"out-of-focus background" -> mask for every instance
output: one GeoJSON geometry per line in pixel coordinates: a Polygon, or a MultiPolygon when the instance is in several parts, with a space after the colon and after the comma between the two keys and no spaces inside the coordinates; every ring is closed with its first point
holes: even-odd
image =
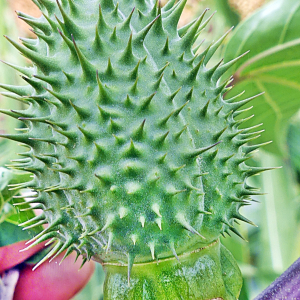
{"type": "MultiPolygon", "coordinates": [[[[250,164],[257,166],[284,166],[282,168],[253,177],[251,185],[259,186],[266,195],[258,196],[251,206],[243,207],[243,214],[256,223],[258,227],[242,224],[239,230],[248,241],[244,241],[235,236],[222,238],[222,243],[230,250],[240,266],[244,279],[244,284],[239,300],[251,300],[266,287],[300,256],[300,199],[299,195],[300,165],[300,114],[296,112],[300,109],[300,53],[299,45],[300,35],[294,28],[300,28],[300,0],[287,0],[285,7],[279,7],[286,2],[279,0],[188,0],[187,6],[180,22],[180,27],[197,17],[206,7],[210,8],[209,14],[218,11],[198,40],[205,40],[199,50],[206,48],[212,40],[216,40],[232,26],[236,27],[225,40],[224,44],[216,55],[212,64],[225,55],[225,61],[250,49],[249,58],[245,58],[233,69],[235,89],[229,95],[247,89],[246,96],[266,91],[260,100],[255,100],[253,112],[257,118],[255,123],[263,122],[265,131],[259,141],[273,140],[273,144],[254,154],[250,164]]],[[[28,26],[18,19],[13,11],[20,11],[38,17],[39,12],[31,0],[0,0],[0,56],[2,60],[17,64],[28,64],[2,36],[6,34],[15,39],[19,36],[30,38],[35,38],[28,26]]],[[[104,276],[101,266],[97,265],[96,271],[88,284],[73,300],[102,300],[102,287],[104,276]]],[[[13,158],[18,149],[16,143],[0,140],[0,167],[13,158]]],[[[17,73],[2,63],[0,69],[0,83],[22,84],[17,73]]],[[[20,125],[14,120],[0,113],[0,132],[11,132],[20,125]]],[[[0,107],[20,108],[23,104],[0,95],[0,107]]],[[[6,219],[0,215],[0,223],[6,219]]]]}

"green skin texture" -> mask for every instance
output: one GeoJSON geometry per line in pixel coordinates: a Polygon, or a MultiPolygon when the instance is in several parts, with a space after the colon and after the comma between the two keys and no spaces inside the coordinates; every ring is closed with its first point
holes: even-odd
{"type": "MultiPolygon", "coordinates": [[[[4,95],[28,104],[28,109],[21,111],[1,111],[24,122],[28,130],[23,133],[1,136],[26,144],[30,150],[20,154],[24,157],[13,168],[33,173],[33,180],[13,188],[28,187],[38,192],[30,202],[43,210],[43,214],[21,225],[31,227],[49,224],[47,228],[30,241],[28,248],[52,238],[54,248],[40,263],[67,250],[66,257],[74,250],[86,260],[94,259],[106,265],[119,264],[126,266],[127,279],[120,279],[119,285],[124,286],[124,299],[177,299],[172,288],[157,294],[153,278],[170,267],[170,272],[176,272],[186,264],[190,274],[202,274],[191,281],[191,291],[182,290],[184,299],[206,299],[217,296],[226,299],[237,299],[241,285],[241,277],[236,265],[226,250],[205,250],[205,254],[199,254],[205,268],[205,274],[212,272],[218,284],[214,284],[211,275],[202,281],[196,278],[206,278],[200,271],[192,268],[187,253],[219,243],[220,235],[231,231],[241,236],[233,225],[236,220],[252,223],[239,213],[240,206],[249,204],[252,195],[260,194],[245,183],[247,178],[264,170],[247,166],[244,162],[249,158],[248,154],[261,145],[248,146],[247,142],[257,136],[256,128],[238,129],[244,120],[234,120],[243,111],[239,108],[251,100],[222,99],[229,82],[220,83],[219,78],[235,61],[226,64],[220,63],[210,69],[205,66],[227,35],[196,56],[192,47],[200,32],[207,23],[203,15],[187,26],[177,30],[178,21],[186,2],[171,0],[162,8],[151,0],[121,0],[118,5],[111,0],[61,0],[34,0],[44,14],[39,20],[19,12],[19,17],[32,26],[38,38],[33,40],[23,39],[23,45],[7,38],[19,51],[33,62],[33,68],[13,67],[22,73],[28,85],[19,87],[4,85],[0,86],[8,91],[4,95]],[[152,266],[148,278],[143,270],[143,263],[160,260],[161,267],[152,266]],[[149,296],[141,296],[141,278],[150,284],[149,296]],[[180,265],[174,258],[184,254],[184,264],[180,265]],[[234,273],[234,284],[223,274],[234,273]],[[193,293],[197,281],[201,292],[193,293]],[[170,264],[163,260],[171,257],[175,261],[170,264]],[[210,268],[210,259],[216,263],[210,268]]],[[[124,274],[124,267],[107,267],[106,299],[118,299],[114,276],[124,274]]]]}

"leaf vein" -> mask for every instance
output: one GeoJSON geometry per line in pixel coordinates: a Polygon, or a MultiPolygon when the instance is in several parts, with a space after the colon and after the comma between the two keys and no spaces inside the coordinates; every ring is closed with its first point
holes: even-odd
{"type": "Polygon", "coordinates": [[[300,6],[300,3],[298,3],[288,16],[287,21],[284,27],[283,28],[278,44],[282,44],[286,35],[288,28],[293,17],[296,12],[300,6]]]}
{"type": "Polygon", "coordinates": [[[290,61],[286,61],[270,65],[266,66],[264,66],[260,68],[250,71],[249,72],[248,74],[251,76],[255,75],[259,75],[261,73],[278,69],[287,67],[300,66],[300,60],[292,60],[290,61]]]}
{"type": "Polygon", "coordinates": [[[239,77],[241,73],[245,68],[259,60],[260,60],[270,55],[275,53],[286,49],[292,47],[299,45],[300,45],[300,38],[298,39],[287,42],[283,44],[277,45],[266,50],[254,56],[242,65],[239,68],[236,73],[236,76],[239,77]]]}

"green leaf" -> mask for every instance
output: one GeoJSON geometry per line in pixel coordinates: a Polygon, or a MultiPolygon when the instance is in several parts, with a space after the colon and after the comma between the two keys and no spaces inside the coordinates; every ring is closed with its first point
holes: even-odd
{"type": "Polygon", "coordinates": [[[297,174],[298,181],[300,184],[300,142],[299,144],[300,138],[300,112],[298,112],[298,113],[292,120],[289,125],[288,131],[287,142],[289,153],[290,160],[297,174]]]}
{"type": "Polygon", "coordinates": [[[74,300],[87,300],[85,299],[94,300],[102,300],[103,298],[103,286],[105,275],[101,265],[97,263],[95,266],[95,271],[88,283],[82,291],[73,298],[71,299],[74,300]]]}
{"type": "Polygon", "coordinates": [[[34,237],[33,231],[29,230],[23,231],[21,227],[17,227],[19,226],[6,222],[4,222],[0,224],[0,247],[6,246],[17,242],[30,239],[34,237]]]}
{"type": "Polygon", "coordinates": [[[232,71],[234,71],[235,87],[226,97],[230,97],[243,91],[246,90],[244,97],[249,97],[264,91],[266,93],[251,102],[254,107],[251,112],[255,115],[254,121],[247,122],[248,126],[263,122],[266,133],[262,139],[256,141],[274,140],[272,144],[268,145],[265,149],[274,153],[281,154],[285,153],[284,143],[284,139],[286,135],[287,121],[300,107],[300,78],[299,74],[300,62],[300,4],[299,0],[274,0],[265,6],[239,25],[227,45],[225,51],[225,62],[240,55],[250,49],[250,53],[237,62],[232,71]]]}
{"type": "Polygon", "coordinates": [[[11,210],[6,206],[7,202],[13,197],[9,194],[9,190],[8,187],[9,183],[13,178],[13,173],[10,171],[4,168],[0,167],[0,223],[5,220],[3,217],[5,215],[11,210]]]}
{"type": "Polygon", "coordinates": [[[1,223],[10,217],[17,213],[17,212],[14,206],[9,203],[5,203],[1,212],[0,213],[0,223],[1,223]]]}
{"type": "Polygon", "coordinates": [[[13,173],[9,170],[5,168],[1,167],[0,168],[0,191],[2,191],[6,188],[10,181],[13,177],[13,173]]]}
{"type": "Polygon", "coordinates": [[[229,6],[228,0],[215,0],[215,4],[218,11],[219,12],[221,12],[226,20],[228,26],[235,26],[240,22],[240,18],[238,14],[234,11],[230,5],[229,6]]]}
{"type": "MultiPolygon", "coordinates": [[[[6,221],[11,223],[17,225],[30,219],[36,216],[32,210],[24,211],[22,212],[19,207],[14,207],[12,203],[20,203],[25,201],[21,198],[12,198],[15,196],[20,194],[20,189],[14,190],[10,190],[9,184],[16,184],[25,182],[30,180],[30,173],[21,173],[12,171],[2,167],[0,167],[0,223],[6,221]]],[[[25,209],[31,206],[28,204],[23,204],[21,209],[25,209]]],[[[42,226],[37,229],[42,230],[42,226]]]]}
{"type": "Polygon", "coordinates": [[[260,207],[260,212],[257,213],[257,218],[255,221],[260,228],[259,239],[256,250],[256,257],[259,271],[256,277],[260,277],[260,284],[261,290],[267,287],[273,280],[290,266],[300,255],[299,240],[299,222],[297,218],[299,203],[297,199],[298,192],[296,183],[293,179],[290,168],[284,160],[272,154],[260,151],[259,160],[259,165],[263,167],[276,166],[283,166],[282,168],[268,172],[263,172],[260,176],[256,176],[259,180],[261,187],[261,191],[267,193],[256,200],[261,200],[260,207]]]}
{"type": "MultiPolygon", "coordinates": [[[[18,52],[8,43],[3,43],[3,35],[16,36],[18,35],[18,29],[15,23],[15,18],[8,2],[2,0],[0,3],[1,20],[0,25],[0,33],[1,39],[0,54],[1,60],[14,64],[17,64],[23,60],[18,54],[18,52]]],[[[23,152],[18,150],[23,148],[16,143],[12,141],[0,138],[0,167],[9,162],[9,160],[16,157],[16,153],[23,152]]],[[[1,62],[0,63],[0,82],[10,84],[19,84],[21,81],[20,77],[15,70],[1,62]]],[[[1,113],[0,114],[0,134],[12,133],[14,129],[21,125],[20,121],[1,113]]],[[[1,109],[15,109],[17,110],[23,107],[22,103],[9,98],[8,98],[0,94],[0,105],[1,109]]],[[[0,92],[5,92],[2,88],[0,92]]]]}
{"type": "Polygon", "coordinates": [[[17,189],[11,190],[9,186],[9,185],[22,183],[30,180],[30,174],[28,173],[21,173],[12,171],[2,167],[0,167],[0,213],[5,204],[11,200],[12,200],[13,196],[19,194],[20,190],[21,189],[17,189]]]}
{"type": "MultiPolygon", "coordinates": [[[[21,173],[12,171],[2,167],[0,167],[0,247],[3,246],[9,245],[16,242],[29,239],[33,237],[37,233],[44,229],[40,226],[33,229],[25,232],[17,225],[28,220],[36,216],[32,210],[26,211],[20,211],[19,207],[14,207],[12,203],[17,203],[24,202],[24,199],[20,198],[13,199],[13,196],[20,195],[20,189],[14,190],[10,190],[9,184],[16,184],[28,181],[30,178],[30,173],[21,173]]],[[[22,206],[22,209],[28,208],[30,207],[29,203],[22,206]]]]}
{"type": "Polygon", "coordinates": [[[33,255],[24,262],[25,263],[29,265],[34,265],[40,262],[53,248],[53,246],[49,245],[51,246],[47,246],[38,252],[33,255]]]}
{"type": "MultiPolygon", "coordinates": [[[[17,225],[26,221],[34,217],[35,215],[35,213],[31,210],[25,211],[21,211],[21,209],[25,209],[30,207],[30,205],[28,204],[24,204],[20,210],[20,207],[15,207],[14,210],[15,208],[14,214],[11,215],[6,218],[6,221],[13,224],[17,225]]],[[[24,199],[14,199],[13,203],[19,203],[24,202],[24,199]]],[[[37,227],[37,231],[41,231],[42,230],[42,226],[38,226],[40,227],[37,227]]]]}

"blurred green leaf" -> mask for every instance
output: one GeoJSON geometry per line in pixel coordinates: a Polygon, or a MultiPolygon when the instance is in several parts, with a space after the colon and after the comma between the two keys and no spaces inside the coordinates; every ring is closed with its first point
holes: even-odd
{"type": "Polygon", "coordinates": [[[6,246],[17,242],[27,240],[33,238],[34,234],[34,231],[30,230],[23,231],[21,227],[19,227],[16,225],[6,222],[2,222],[0,225],[0,247],[6,246]]]}
{"type": "MultiPolygon", "coordinates": [[[[33,210],[20,211],[19,206],[15,207],[14,208],[13,203],[24,203],[24,198],[12,198],[17,195],[20,196],[20,189],[12,190],[10,189],[9,185],[22,183],[30,180],[30,173],[21,173],[12,171],[2,167],[0,167],[0,224],[5,221],[13,224],[17,225],[30,219],[35,216],[33,210]]],[[[22,205],[22,209],[26,209],[31,208],[29,204],[22,205]]],[[[38,231],[42,230],[41,225],[35,229],[38,231]]]]}
{"type": "Polygon", "coordinates": [[[9,203],[5,203],[1,212],[0,213],[0,223],[4,222],[7,219],[17,213],[17,212],[14,206],[9,203]]]}
{"type": "MultiPolygon", "coordinates": [[[[0,7],[1,16],[0,27],[0,54],[1,60],[15,64],[19,64],[23,60],[16,49],[13,48],[5,39],[2,35],[16,36],[18,35],[13,12],[9,6],[9,1],[0,0],[0,7]]],[[[0,167],[7,163],[8,163],[10,159],[14,158],[20,147],[17,143],[6,139],[0,138],[0,167]]],[[[0,63],[0,82],[8,84],[19,84],[20,78],[16,71],[1,62],[0,63]]],[[[1,113],[0,116],[0,134],[13,133],[15,128],[20,127],[20,121],[1,113]]],[[[10,98],[5,97],[0,94],[0,105],[1,109],[19,109],[23,107],[21,103],[10,98]]],[[[5,91],[1,89],[1,93],[5,91]]]]}
{"type": "Polygon", "coordinates": [[[12,171],[2,167],[0,167],[0,214],[5,204],[12,200],[13,196],[19,194],[20,190],[21,189],[10,189],[10,185],[16,185],[30,180],[30,174],[28,173],[21,173],[12,171]]]}
{"type": "Polygon", "coordinates": [[[299,74],[300,62],[300,4],[299,0],[276,0],[269,3],[252,15],[238,26],[235,30],[225,49],[225,62],[240,55],[249,50],[251,52],[236,63],[233,70],[235,72],[234,77],[235,88],[230,91],[227,98],[246,90],[244,97],[249,97],[262,92],[266,93],[251,102],[254,107],[251,112],[255,115],[254,121],[246,122],[249,126],[263,122],[266,133],[263,138],[256,141],[261,142],[267,139],[275,142],[269,145],[265,149],[274,153],[285,153],[284,142],[286,134],[287,121],[300,107],[300,78],[299,74]]]}
{"type": "Polygon", "coordinates": [[[25,261],[25,263],[30,265],[34,265],[38,263],[52,250],[54,246],[52,245],[53,246],[49,245],[51,246],[47,246],[38,252],[33,255],[25,261]]]}
{"type": "Polygon", "coordinates": [[[239,300],[253,299],[292,263],[300,254],[299,194],[299,189],[297,184],[287,162],[279,157],[263,151],[255,153],[253,159],[247,162],[249,165],[266,167],[275,166],[283,166],[283,168],[262,173],[261,175],[252,177],[248,179],[248,184],[252,186],[260,187],[260,191],[267,194],[255,197],[256,202],[252,202],[250,206],[245,207],[241,209],[241,213],[259,226],[255,227],[246,224],[241,224],[238,229],[249,242],[242,241],[235,237],[222,239],[222,243],[230,250],[237,261],[242,272],[244,281],[243,289],[240,296],[239,300]]]}
{"type": "Polygon", "coordinates": [[[87,300],[85,299],[94,300],[103,300],[103,286],[105,275],[101,265],[98,262],[96,265],[95,271],[88,283],[82,291],[75,296],[72,300],[87,300]]]}
{"type": "Polygon", "coordinates": [[[7,206],[8,202],[18,191],[17,192],[13,192],[9,191],[8,184],[13,180],[14,176],[13,172],[5,168],[1,167],[0,168],[0,223],[4,221],[3,216],[8,214],[10,217],[12,209],[9,205],[7,206]]]}
{"type": "MultiPolygon", "coordinates": [[[[258,270],[256,277],[259,283],[259,288],[256,292],[262,291],[265,288],[278,276],[284,271],[300,256],[299,237],[299,221],[297,217],[299,205],[299,201],[297,198],[299,191],[296,183],[290,169],[285,161],[279,157],[266,152],[260,151],[257,161],[259,165],[263,167],[278,166],[283,166],[283,168],[262,173],[260,176],[253,177],[257,182],[261,188],[262,192],[266,192],[266,194],[256,199],[260,201],[260,211],[253,215],[253,219],[259,227],[259,234],[255,250],[255,258],[258,270]]],[[[251,299],[255,296],[253,293],[251,299]]]]}
{"type": "Polygon", "coordinates": [[[297,174],[298,181],[300,184],[300,111],[296,114],[292,120],[289,125],[287,138],[287,142],[289,153],[289,155],[291,163],[297,174]]]}
{"type": "MultiPolygon", "coordinates": [[[[34,212],[32,210],[19,212],[21,211],[12,205],[12,199],[14,200],[14,203],[19,202],[24,202],[24,199],[19,198],[13,199],[13,196],[20,195],[20,190],[10,190],[9,185],[12,184],[18,184],[29,180],[29,174],[25,173],[20,173],[12,171],[2,167],[0,167],[0,247],[3,246],[9,245],[13,243],[32,238],[36,233],[42,230],[42,227],[40,226],[30,230],[23,231],[18,225],[20,223],[28,220],[35,216],[34,212]]],[[[29,204],[26,204],[21,207],[24,208],[30,208],[29,204]]]]}
{"type": "Polygon", "coordinates": [[[232,9],[228,2],[228,0],[215,0],[216,7],[218,11],[219,12],[223,15],[226,21],[228,26],[236,26],[240,22],[240,18],[238,14],[232,9]]]}
{"type": "MultiPolygon", "coordinates": [[[[34,217],[35,215],[32,209],[24,211],[22,210],[25,209],[30,208],[30,205],[28,204],[24,204],[20,210],[19,206],[15,208],[15,213],[6,218],[6,221],[13,224],[17,225],[26,221],[34,217]]],[[[14,199],[13,203],[24,203],[24,199],[14,199]]],[[[41,231],[42,230],[42,226],[37,227],[37,229],[41,231]]]]}

